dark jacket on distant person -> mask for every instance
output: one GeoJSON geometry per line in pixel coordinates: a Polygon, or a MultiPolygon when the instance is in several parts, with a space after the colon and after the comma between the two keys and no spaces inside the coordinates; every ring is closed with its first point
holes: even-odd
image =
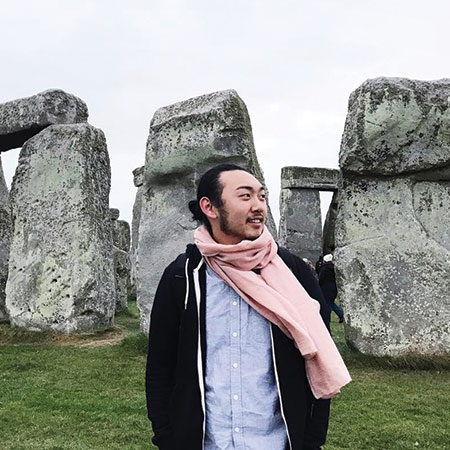
{"type": "Polygon", "coordinates": [[[324,297],[327,302],[333,302],[336,298],[338,293],[337,289],[334,265],[332,262],[324,262],[321,267],[319,274],[319,284],[322,291],[324,297]]]}

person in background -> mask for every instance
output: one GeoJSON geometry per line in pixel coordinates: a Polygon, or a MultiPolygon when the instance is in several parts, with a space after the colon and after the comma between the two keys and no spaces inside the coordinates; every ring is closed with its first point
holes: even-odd
{"type": "Polygon", "coordinates": [[[317,280],[318,280],[318,276],[314,265],[312,261],[307,258],[302,258],[304,262],[308,265],[312,273],[316,279],[317,280]]]}
{"type": "Polygon", "coordinates": [[[335,312],[339,319],[339,323],[342,323],[344,320],[343,311],[335,302],[337,295],[337,287],[336,282],[335,271],[332,254],[328,254],[323,257],[323,262],[320,268],[319,273],[319,283],[324,297],[330,308],[335,312]]]}
{"type": "Polygon", "coordinates": [[[315,265],[315,270],[318,276],[320,275],[320,271],[322,267],[323,263],[323,255],[320,255],[318,260],[315,265]]]}

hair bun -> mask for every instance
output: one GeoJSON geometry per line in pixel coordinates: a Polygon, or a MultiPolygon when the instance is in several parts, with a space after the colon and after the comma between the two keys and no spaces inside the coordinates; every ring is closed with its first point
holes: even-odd
{"type": "Polygon", "coordinates": [[[203,213],[200,208],[199,203],[197,200],[190,200],[188,204],[189,209],[193,215],[193,219],[198,221],[202,221],[203,217],[203,213]]]}

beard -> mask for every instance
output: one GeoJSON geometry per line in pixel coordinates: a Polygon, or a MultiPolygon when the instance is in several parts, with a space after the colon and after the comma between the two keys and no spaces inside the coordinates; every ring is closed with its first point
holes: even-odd
{"type": "Polygon", "coordinates": [[[233,229],[230,225],[229,218],[229,212],[224,208],[226,207],[222,206],[218,208],[219,212],[219,226],[221,231],[229,236],[235,237],[241,240],[251,240],[251,241],[255,240],[260,236],[248,236],[233,229]]]}
{"type": "Polygon", "coordinates": [[[233,235],[235,235],[234,234],[230,228],[228,217],[229,219],[229,216],[228,211],[223,207],[225,206],[222,206],[218,208],[220,214],[219,217],[219,225],[222,232],[226,234],[233,235]]]}

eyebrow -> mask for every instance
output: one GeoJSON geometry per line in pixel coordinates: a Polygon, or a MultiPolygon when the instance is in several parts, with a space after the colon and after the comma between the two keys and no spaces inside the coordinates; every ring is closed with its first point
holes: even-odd
{"type": "MultiPolygon", "coordinates": [[[[255,189],[251,186],[240,186],[235,189],[236,191],[240,189],[246,189],[251,191],[255,191],[255,189]]],[[[265,190],[265,187],[263,186],[261,186],[258,191],[259,192],[265,190]]]]}

